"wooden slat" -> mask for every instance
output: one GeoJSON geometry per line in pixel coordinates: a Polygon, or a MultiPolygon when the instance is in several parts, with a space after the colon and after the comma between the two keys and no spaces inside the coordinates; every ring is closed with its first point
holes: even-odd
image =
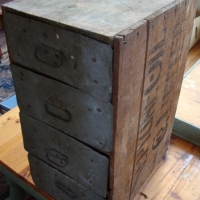
{"type": "Polygon", "coordinates": [[[114,151],[111,157],[110,179],[110,183],[111,193],[112,199],[116,199],[121,200],[129,199],[131,183],[131,177],[135,155],[135,151],[137,135],[138,131],[138,122],[140,110],[141,96],[141,90],[143,82],[143,76],[145,61],[145,55],[147,32],[147,25],[145,21],[142,21],[136,25],[129,28],[123,32],[116,36],[114,43],[114,80],[113,103],[115,109],[114,114],[114,139],[115,137],[114,145],[115,143],[114,151]],[[138,51],[138,49],[142,49],[142,51],[138,51]]]}
{"type": "Polygon", "coordinates": [[[135,23],[141,20],[158,10],[174,1],[172,0],[161,0],[163,1],[154,0],[142,2],[139,0],[131,1],[133,0],[125,0],[98,1],[94,0],[90,1],[79,1],[73,0],[69,1],[61,0],[52,0],[48,1],[44,0],[33,0],[31,1],[25,0],[21,1],[17,1],[6,4],[6,10],[10,12],[17,12],[23,15],[42,21],[74,31],[85,35],[104,42],[112,45],[114,36],[123,30],[135,23]]]}
{"type": "Polygon", "coordinates": [[[145,77],[140,123],[139,137],[137,143],[137,152],[135,160],[136,160],[133,173],[132,192],[131,200],[133,199],[140,186],[145,182],[148,176],[154,169],[166,152],[173,124],[178,98],[180,91],[181,83],[189,45],[190,36],[196,5],[196,1],[188,1],[177,1],[166,7],[148,18],[149,23],[148,44],[148,48],[145,77]]]}

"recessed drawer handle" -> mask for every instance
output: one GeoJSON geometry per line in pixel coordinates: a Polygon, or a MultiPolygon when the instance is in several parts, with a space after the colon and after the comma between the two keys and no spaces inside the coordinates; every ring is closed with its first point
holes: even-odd
{"type": "Polygon", "coordinates": [[[66,108],[66,106],[64,102],[54,97],[49,97],[49,98],[45,103],[45,107],[47,112],[53,116],[60,119],[64,120],[66,122],[70,122],[71,120],[71,116],[69,112],[66,108]]]}
{"type": "Polygon", "coordinates": [[[67,195],[73,199],[77,199],[76,195],[69,189],[67,187],[60,183],[56,181],[55,184],[58,188],[65,192],[67,195]]]}
{"type": "Polygon", "coordinates": [[[68,160],[67,156],[65,156],[59,152],[53,149],[51,149],[47,152],[46,156],[49,161],[60,167],[64,167],[68,164],[68,160]]]}
{"type": "Polygon", "coordinates": [[[61,66],[63,60],[63,56],[62,53],[57,50],[54,49],[45,45],[41,44],[37,47],[36,52],[36,58],[40,61],[47,64],[52,67],[57,68],[61,66]]]}

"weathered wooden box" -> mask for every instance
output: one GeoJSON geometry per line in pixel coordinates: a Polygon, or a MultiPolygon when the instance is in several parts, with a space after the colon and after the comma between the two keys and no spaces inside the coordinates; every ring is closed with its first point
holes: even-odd
{"type": "Polygon", "coordinates": [[[166,152],[171,132],[186,60],[197,0],[160,0],[144,1],[139,0],[107,1],[99,1],[31,0],[21,0],[6,4],[3,8],[4,20],[11,65],[19,108],[25,148],[29,153],[30,166],[33,179],[36,185],[57,199],[78,199],[91,200],[95,199],[132,200],[166,152]]]}

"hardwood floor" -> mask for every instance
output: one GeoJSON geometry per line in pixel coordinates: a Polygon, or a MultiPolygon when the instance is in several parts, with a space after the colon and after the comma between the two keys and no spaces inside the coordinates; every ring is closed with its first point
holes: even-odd
{"type": "Polygon", "coordinates": [[[143,187],[140,192],[134,200],[141,200],[145,199],[152,200],[170,200],[174,199],[181,200],[200,200],[200,191],[199,187],[200,179],[200,147],[194,145],[186,141],[175,136],[172,136],[168,151],[165,159],[161,162],[159,167],[155,171],[143,187]]]}

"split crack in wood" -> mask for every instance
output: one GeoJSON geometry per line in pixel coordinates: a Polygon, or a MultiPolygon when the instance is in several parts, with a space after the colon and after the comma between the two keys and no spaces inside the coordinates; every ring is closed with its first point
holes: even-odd
{"type": "Polygon", "coordinates": [[[148,196],[142,192],[140,193],[143,197],[144,196],[145,199],[148,199],[148,196]]]}
{"type": "Polygon", "coordinates": [[[132,7],[129,6],[121,2],[121,4],[122,4],[132,10],[132,7]]]}

